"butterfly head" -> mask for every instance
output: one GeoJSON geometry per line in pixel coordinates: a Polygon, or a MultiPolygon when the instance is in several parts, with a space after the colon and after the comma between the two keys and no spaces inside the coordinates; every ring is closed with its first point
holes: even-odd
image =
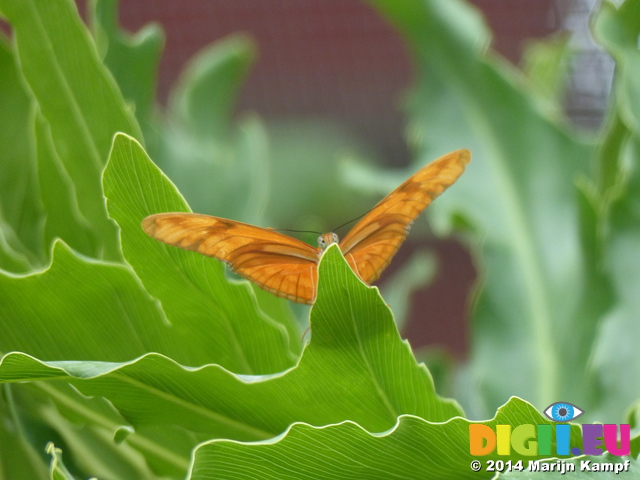
{"type": "Polygon", "coordinates": [[[334,243],[338,243],[339,239],[338,235],[334,233],[326,233],[318,236],[318,246],[323,252],[330,245],[334,243]]]}

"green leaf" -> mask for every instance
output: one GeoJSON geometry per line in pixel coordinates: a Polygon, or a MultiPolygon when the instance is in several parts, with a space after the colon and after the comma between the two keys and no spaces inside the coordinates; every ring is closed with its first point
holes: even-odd
{"type": "MultiPolygon", "coordinates": [[[[128,361],[149,352],[159,352],[187,365],[199,365],[210,363],[218,356],[202,333],[211,320],[205,315],[198,328],[187,328],[178,322],[174,325],[168,324],[158,306],[144,290],[130,268],[126,266],[93,261],[77,256],[64,243],[56,242],[52,262],[49,268],[41,272],[19,277],[0,274],[0,290],[6,298],[0,305],[0,316],[3,320],[3,334],[0,338],[0,352],[19,351],[50,360],[81,360],[128,361]]],[[[269,344],[255,354],[262,355],[267,365],[269,344]]],[[[223,337],[219,342],[229,350],[229,336],[223,337]]],[[[269,338],[266,334],[252,341],[256,343],[269,338]]],[[[269,324],[274,331],[280,332],[281,327],[269,324]]],[[[243,323],[244,317],[237,315],[238,323],[243,323]]],[[[290,359],[285,368],[291,365],[290,359]]]]}
{"type": "Polygon", "coordinates": [[[430,375],[424,367],[416,362],[407,343],[401,340],[390,312],[375,288],[362,285],[335,246],[325,253],[320,265],[318,298],[312,310],[312,338],[295,368],[274,376],[254,377],[236,376],[216,365],[193,369],[183,367],[161,355],[150,354],[128,363],[82,362],[42,362],[21,353],[6,354],[0,366],[0,381],[7,382],[54,379],[71,381],[84,395],[105,397],[136,430],[172,424],[194,434],[194,441],[213,438],[230,438],[240,440],[265,440],[281,433],[294,422],[324,425],[351,420],[370,431],[380,432],[393,427],[398,416],[404,414],[416,415],[433,422],[443,422],[462,413],[453,401],[440,399],[435,393],[430,375]]]}
{"type": "Polygon", "coordinates": [[[0,410],[2,417],[0,424],[0,452],[2,452],[2,462],[0,462],[0,476],[17,480],[28,480],[46,478],[47,468],[43,455],[43,449],[33,445],[33,438],[38,431],[30,421],[35,415],[27,413],[22,416],[17,411],[11,399],[11,389],[4,386],[0,395],[0,410]]]}
{"type": "MultiPolygon", "coordinates": [[[[228,281],[222,263],[193,252],[189,252],[165,245],[146,235],[141,227],[141,220],[154,213],[189,211],[189,207],[174,186],[150,160],[140,145],[130,137],[120,134],[115,138],[110,160],[104,175],[104,186],[110,216],[120,225],[123,254],[149,292],[161,302],[168,319],[176,330],[183,332],[197,332],[191,340],[192,344],[184,346],[187,356],[191,351],[200,360],[202,352],[208,352],[208,363],[217,363],[234,372],[252,374],[278,372],[290,367],[294,362],[301,346],[299,342],[296,350],[289,350],[292,337],[301,338],[291,316],[273,319],[262,313],[246,281],[228,281]]],[[[201,362],[185,361],[190,366],[201,362]]]]}
{"type": "Polygon", "coordinates": [[[54,146],[49,123],[38,113],[34,120],[36,145],[37,169],[41,197],[46,213],[46,217],[44,221],[44,245],[51,245],[58,238],[63,238],[68,245],[80,253],[90,256],[96,251],[98,241],[94,236],[93,227],[81,213],[77,201],[77,193],[74,187],[73,181],[68,174],[54,146]]]}
{"type": "Polygon", "coordinates": [[[255,117],[245,121],[245,128],[236,129],[232,121],[233,108],[240,86],[255,58],[255,47],[251,39],[243,35],[233,35],[206,47],[190,61],[170,96],[167,115],[170,120],[163,135],[161,148],[157,162],[182,192],[186,192],[193,211],[246,221],[259,221],[258,217],[247,218],[243,215],[256,213],[249,210],[260,207],[264,208],[264,200],[253,203],[265,188],[269,189],[269,178],[266,172],[268,147],[265,134],[255,117]],[[238,196],[240,191],[248,194],[238,196]]]}
{"type": "Polygon", "coordinates": [[[100,186],[100,175],[106,161],[113,135],[120,130],[140,137],[138,127],[132,114],[126,107],[115,82],[99,59],[94,44],[83,25],[71,0],[0,0],[0,10],[11,23],[22,73],[43,115],[50,125],[53,143],[74,185],[77,205],[85,220],[91,225],[99,246],[93,255],[109,259],[118,259],[119,254],[115,227],[107,217],[100,186]]]}
{"type": "Polygon", "coordinates": [[[598,153],[598,186],[607,201],[606,195],[616,188],[616,183],[624,180],[619,177],[624,174],[624,167],[621,163],[624,157],[623,151],[632,133],[637,137],[640,133],[640,92],[636,80],[637,76],[640,72],[640,54],[637,48],[637,38],[640,31],[640,26],[637,21],[637,14],[640,10],[640,2],[631,0],[624,2],[618,10],[611,2],[605,1],[592,20],[593,35],[598,41],[616,61],[616,74],[614,80],[614,92],[610,106],[606,128],[598,153]]]}
{"type": "Polygon", "coordinates": [[[136,117],[140,125],[144,127],[149,127],[150,117],[154,110],[158,67],[164,42],[164,35],[160,26],[155,24],[149,24],[133,35],[119,29],[117,21],[118,0],[91,0],[90,19],[97,47],[104,57],[104,62],[117,81],[124,98],[134,106],[136,117]]]}
{"type": "Polygon", "coordinates": [[[640,264],[637,253],[640,242],[640,169],[637,160],[640,153],[640,138],[636,135],[633,142],[623,149],[623,154],[634,159],[636,163],[626,173],[624,190],[616,200],[612,202],[607,224],[608,232],[605,241],[607,270],[612,279],[617,299],[616,306],[608,313],[603,322],[592,362],[595,375],[600,388],[598,400],[599,418],[609,421],[619,421],[626,408],[640,397],[640,385],[628,379],[640,374],[640,354],[635,340],[640,336],[638,321],[640,310],[637,293],[640,282],[640,264]]]}
{"type": "MultiPolygon", "coordinates": [[[[15,399],[24,402],[25,398],[42,397],[42,401],[38,403],[31,401],[30,410],[40,412],[42,421],[56,432],[54,437],[50,432],[48,439],[55,438],[57,444],[63,446],[69,463],[75,475],[80,477],[119,478],[130,480],[139,480],[155,478],[144,458],[131,444],[144,439],[143,432],[136,432],[120,417],[114,414],[112,407],[103,398],[86,398],[72,387],[61,383],[49,384],[37,383],[15,399]],[[121,441],[120,437],[130,438],[130,443],[121,441]]],[[[175,455],[179,449],[173,446],[169,450],[169,456],[175,455]]],[[[176,467],[166,473],[181,472],[176,467]]],[[[17,385],[11,385],[12,389],[18,390],[17,385]]],[[[161,449],[156,444],[157,454],[161,449]]]]}
{"type": "Polygon", "coordinates": [[[0,218],[0,267],[4,270],[15,273],[29,271],[32,266],[32,258],[26,251],[26,249],[16,234],[11,226],[0,218]]]}
{"type": "Polygon", "coordinates": [[[42,206],[39,201],[37,186],[37,172],[33,154],[33,138],[30,131],[32,122],[33,108],[31,100],[26,93],[16,66],[16,59],[5,38],[0,36],[0,122],[0,144],[2,148],[0,155],[0,221],[2,221],[2,246],[0,250],[0,267],[16,272],[27,271],[31,263],[38,264],[44,255],[41,234],[42,206]]]}
{"type": "Polygon", "coordinates": [[[193,437],[168,425],[133,428],[119,415],[108,401],[99,397],[87,397],[70,385],[63,382],[37,382],[30,384],[5,386],[5,392],[10,391],[17,414],[28,425],[29,441],[36,446],[38,452],[44,452],[45,445],[52,440],[64,447],[69,465],[73,467],[74,474],[82,477],[119,478],[131,480],[144,480],[152,478],[170,476],[174,478],[182,477],[188,465],[189,452],[194,441],[193,437]]]}
{"type": "Polygon", "coordinates": [[[565,83],[569,69],[570,36],[566,34],[532,42],[528,45],[523,54],[523,69],[528,81],[528,90],[531,95],[537,95],[543,107],[548,110],[549,116],[556,116],[559,120],[563,115],[561,108],[567,86],[565,83]]]}
{"type": "MultiPolygon", "coordinates": [[[[190,479],[221,478],[236,479],[269,478],[288,479],[311,478],[338,479],[350,478],[367,479],[393,478],[404,479],[467,479],[492,478],[495,473],[487,471],[474,472],[470,467],[472,460],[481,460],[486,467],[487,460],[506,459],[494,453],[484,457],[474,457],[469,454],[469,420],[455,418],[444,423],[432,423],[418,417],[403,415],[390,430],[378,434],[369,432],[353,422],[318,427],[300,423],[294,424],[283,435],[265,442],[241,443],[222,440],[205,443],[195,451],[190,479]]],[[[495,425],[550,424],[533,407],[519,399],[514,398],[501,408],[494,419],[483,423],[495,429],[495,425]]],[[[506,458],[515,461],[542,458],[513,455],[506,458]]]]}
{"type": "Polygon", "coordinates": [[[231,117],[240,86],[255,58],[255,47],[253,41],[245,35],[232,35],[204,49],[191,59],[172,94],[169,106],[169,114],[192,134],[201,139],[223,141],[228,131],[231,117]]]}
{"type": "Polygon", "coordinates": [[[62,460],[62,450],[55,447],[54,443],[48,443],[46,452],[51,456],[50,473],[50,478],[53,480],[74,480],[75,478],[67,469],[64,464],[62,460]]]}
{"type": "Polygon", "coordinates": [[[612,281],[616,302],[603,320],[592,359],[593,377],[599,388],[595,397],[598,417],[604,421],[619,421],[626,408],[640,397],[640,390],[635,382],[628,382],[629,375],[640,374],[640,356],[633,340],[639,333],[637,319],[640,312],[636,293],[640,280],[636,251],[640,241],[640,230],[637,226],[640,219],[640,170],[638,160],[640,152],[640,91],[637,85],[636,77],[640,71],[640,54],[637,47],[637,39],[640,32],[640,0],[628,0],[616,8],[611,2],[604,2],[592,22],[594,36],[616,60],[616,75],[614,79],[614,90],[606,124],[598,151],[598,178],[593,182],[594,200],[600,219],[599,225],[604,269],[612,281]]]}
{"type": "Polygon", "coordinates": [[[0,316],[3,320],[3,334],[0,338],[0,352],[20,351],[51,360],[83,360],[128,361],[151,350],[171,354],[181,352],[176,346],[176,335],[166,324],[154,301],[144,291],[130,269],[122,265],[97,262],[78,256],[59,240],[54,246],[51,265],[43,271],[23,276],[0,275],[0,289],[3,293],[3,300],[0,304],[0,316]]]}
{"type": "Polygon", "coordinates": [[[638,435],[638,430],[640,418],[640,401],[636,401],[629,409],[629,410],[624,421],[629,424],[631,428],[632,435],[631,442],[631,456],[637,458],[640,451],[640,435],[638,435]]]}
{"type": "Polygon", "coordinates": [[[637,40],[640,29],[640,3],[636,0],[627,0],[617,8],[611,1],[604,1],[600,9],[594,17],[592,27],[594,35],[598,40],[616,60],[616,104],[625,123],[636,132],[640,131],[640,113],[637,107],[640,103],[640,87],[636,80],[640,72],[640,54],[637,47],[637,40]]]}

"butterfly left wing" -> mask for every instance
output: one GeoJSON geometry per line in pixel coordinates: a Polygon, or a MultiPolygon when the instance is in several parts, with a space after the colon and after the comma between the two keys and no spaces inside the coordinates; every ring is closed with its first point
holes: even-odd
{"type": "Polygon", "coordinates": [[[342,251],[351,267],[365,283],[371,283],[378,278],[406,237],[412,222],[433,200],[457,180],[470,160],[470,151],[463,149],[448,154],[432,162],[417,172],[381,201],[355,225],[339,244],[342,251]]]}
{"type": "Polygon", "coordinates": [[[231,220],[205,215],[185,213],[163,213],[146,217],[142,223],[143,230],[152,237],[167,244],[216,258],[230,265],[235,272],[252,281],[262,288],[278,296],[301,303],[313,304],[316,289],[318,253],[317,249],[301,241],[274,231],[231,220]]]}

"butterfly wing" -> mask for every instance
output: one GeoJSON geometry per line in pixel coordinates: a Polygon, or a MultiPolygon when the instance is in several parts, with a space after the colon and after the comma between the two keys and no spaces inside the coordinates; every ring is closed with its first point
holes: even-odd
{"type": "Polygon", "coordinates": [[[262,288],[278,296],[301,303],[311,304],[315,297],[315,287],[317,283],[317,271],[318,253],[317,249],[301,241],[274,231],[230,220],[206,215],[183,213],[163,213],[146,217],[142,223],[143,230],[152,237],[167,244],[216,258],[230,265],[235,272],[252,281],[262,288]]]}
{"type": "Polygon", "coordinates": [[[358,222],[339,244],[342,251],[353,270],[367,283],[375,281],[389,263],[406,237],[412,222],[433,200],[457,180],[470,160],[470,151],[463,149],[448,154],[432,162],[417,172],[380,202],[358,222]]]}

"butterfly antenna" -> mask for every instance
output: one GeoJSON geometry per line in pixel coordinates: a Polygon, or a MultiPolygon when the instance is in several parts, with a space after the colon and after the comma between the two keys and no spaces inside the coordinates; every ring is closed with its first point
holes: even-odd
{"type": "MultiPolygon", "coordinates": [[[[309,231],[290,229],[273,228],[269,227],[268,229],[280,232],[299,233],[307,233],[319,235],[322,235],[322,232],[313,231],[309,231]]],[[[344,223],[332,230],[334,232],[351,223],[360,219],[365,216],[369,212],[365,212],[365,213],[344,223]]]]}
{"type": "Polygon", "coordinates": [[[332,230],[333,232],[337,231],[343,227],[351,223],[360,219],[365,216],[367,212],[366,212],[361,215],[348,221],[332,230]]]}
{"type": "Polygon", "coordinates": [[[300,233],[307,233],[321,235],[323,234],[321,232],[311,231],[306,231],[291,229],[281,229],[271,228],[269,229],[281,232],[300,233]]]}

